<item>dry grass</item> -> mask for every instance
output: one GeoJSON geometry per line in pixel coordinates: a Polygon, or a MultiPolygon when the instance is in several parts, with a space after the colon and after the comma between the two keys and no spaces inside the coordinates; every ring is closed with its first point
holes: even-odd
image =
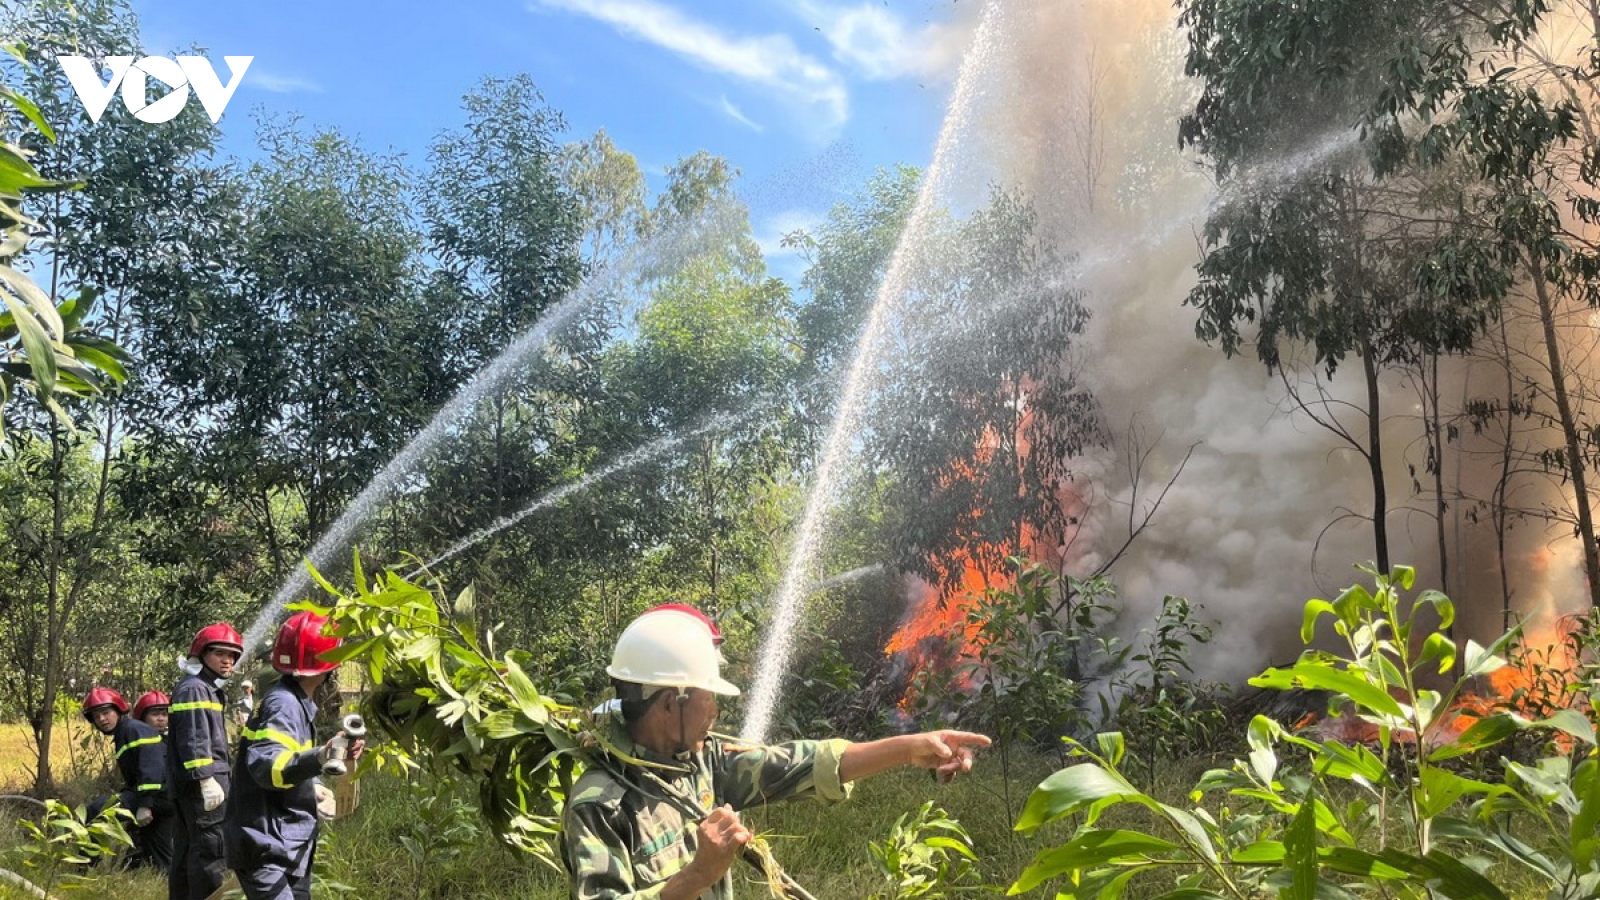
{"type": "MultiPolygon", "coordinates": [[[[83,719],[75,717],[57,721],[53,730],[51,753],[52,774],[59,785],[95,780],[108,771],[110,760],[110,740],[102,737],[83,719]]],[[[32,790],[37,764],[37,750],[31,731],[25,723],[0,724],[0,793],[19,793],[32,790]]]]}

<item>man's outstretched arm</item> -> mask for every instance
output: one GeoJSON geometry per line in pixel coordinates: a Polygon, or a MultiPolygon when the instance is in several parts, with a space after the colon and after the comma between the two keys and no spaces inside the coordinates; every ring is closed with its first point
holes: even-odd
{"type": "Polygon", "coordinates": [[[853,743],[841,754],[840,777],[843,782],[853,782],[895,768],[908,765],[935,771],[942,782],[948,782],[957,775],[970,771],[976,750],[991,745],[991,739],[981,734],[950,730],[942,730],[893,737],[862,743],[853,743]]]}

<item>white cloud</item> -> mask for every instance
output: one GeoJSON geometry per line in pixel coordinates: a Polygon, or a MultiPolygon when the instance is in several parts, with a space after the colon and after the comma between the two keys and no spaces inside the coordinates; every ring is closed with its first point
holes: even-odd
{"type": "Polygon", "coordinates": [[[252,68],[248,73],[243,83],[272,93],[286,94],[291,93],[323,93],[324,89],[318,84],[310,80],[292,76],[282,76],[252,68]]]}
{"type": "Polygon", "coordinates": [[[931,23],[915,29],[881,6],[870,4],[847,6],[807,0],[797,0],[797,7],[828,41],[836,59],[852,67],[864,77],[875,80],[906,78],[944,77],[954,72],[967,37],[962,28],[946,23],[931,23]]]}
{"type": "Polygon", "coordinates": [[[605,22],[623,33],[673,52],[707,69],[726,74],[777,93],[781,98],[798,105],[808,128],[830,133],[845,122],[849,114],[849,96],[843,78],[826,64],[800,51],[787,35],[731,35],[654,0],[538,0],[543,6],[567,10],[605,22]]]}
{"type": "Polygon", "coordinates": [[[799,230],[813,232],[824,223],[826,218],[824,214],[805,209],[789,209],[775,214],[755,225],[753,236],[769,264],[778,258],[799,256],[800,252],[798,248],[782,246],[782,240],[786,234],[799,230]]]}
{"type": "Polygon", "coordinates": [[[726,96],[722,96],[718,105],[719,110],[734,120],[758,133],[762,133],[766,130],[762,125],[752,120],[736,105],[729,100],[726,96]]]}
{"type": "Polygon", "coordinates": [[[753,236],[761,250],[770,275],[782,279],[797,288],[809,265],[799,248],[782,246],[782,240],[785,235],[797,230],[815,231],[826,219],[824,214],[801,208],[782,210],[755,223],[753,236]]]}

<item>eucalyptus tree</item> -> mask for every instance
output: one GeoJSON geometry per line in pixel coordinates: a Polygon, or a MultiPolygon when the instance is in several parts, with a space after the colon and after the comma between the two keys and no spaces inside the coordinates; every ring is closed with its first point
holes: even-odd
{"type": "MultiPolygon", "coordinates": [[[[1432,65],[1417,43],[1438,38],[1421,3],[1243,3],[1232,0],[1186,0],[1180,18],[1189,35],[1188,71],[1201,79],[1202,95],[1180,124],[1180,141],[1199,149],[1213,166],[1224,198],[1206,222],[1199,282],[1185,301],[1198,310],[1197,335],[1231,355],[1252,343],[1259,359],[1275,372],[1292,365],[1298,347],[1307,347],[1314,366],[1330,375],[1351,356],[1358,360],[1365,389],[1365,430],[1347,427],[1323,407],[1319,419],[1365,458],[1373,490],[1371,518],[1377,565],[1387,569],[1389,549],[1380,378],[1387,368],[1424,365],[1436,355],[1466,352],[1494,319],[1509,281],[1472,236],[1472,221],[1463,208],[1473,198],[1405,164],[1412,140],[1396,121],[1378,122],[1375,105],[1411,67],[1432,65]]],[[[1315,403],[1302,407],[1319,417],[1315,403]]]]}
{"type": "Polygon", "coordinates": [[[36,777],[43,788],[52,779],[48,756],[54,710],[71,660],[108,644],[129,645],[161,638],[149,626],[202,614],[203,592],[168,594],[158,617],[105,616],[103,606],[127,600],[134,592],[134,573],[142,573],[138,592],[145,597],[163,594],[163,577],[144,564],[135,522],[150,524],[138,512],[130,448],[166,431],[175,422],[160,362],[145,359],[171,321],[165,303],[195,286],[221,257],[215,237],[233,206],[227,173],[209,163],[217,132],[199,108],[191,109],[167,123],[141,123],[116,107],[98,123],[91,122],[55,63],[56,55],[141,55],[136,23],[125,3],[100,1],[72,4],[49,1],[8,9],[7,30],[27,47],[32,64],[7,73],[37,103],[38,117],[55,125],[53,140],[32,138],[33,161],[47,178],[80,181],[78,188],[44,196],[28,210],[40,232],[48,237],[48,252],[34,257],[33,272],[71,324],[97,329],[141,356],[127,388],[112,399],[73,402],[52,418],[30,417],[19,433],[49,513],[27,556],[43,590],[23,592],[28,602],[11,605],[6,653],[36,648],[39,663],[22,669],[23,689],[40,748],[36,777]],[[81,643],[84,615],[118,627],[93,633],[93,643],[81,643]]]}
{"type": "Polygon", "coordinates": [[[1074,350],[1089,317],[1080,293],[1060,278],[1070,260],[1038,230],[1034,206],[1024,194],[996,189],[987,203],[963,220],[949,220],[919,253],[922,264],[904,299],[905,307],[874,416],[873,445],[889,473],[888,509],[893,510],[901,565],[945,586],[960,583],[968,559],[986,574],[1004,571],[1008,556],[1027,554],[1061,567],[1060,547],[1068,541],[1077,500],[1072,473],[1084,450],[1102,441],[1103,433],[1094,399],[1078,379],[1074,350]]]}
{"type": "MultiPolygon", "coordinates": [[[[439,133],[431,148],[428,187],[420,202],[428,256],[437,261],[426,288],[429,305],[450,311],[442,343],[455,378],[464,381],[480,372],[578,285],[582,273],[580,207],[561,175],[561,114],[547,105],[530,78],[519,76],[507,80],[487,79],[463,98],[464,123],[439,133]]],[[[608,334],[609,320],[604,311],[591,307],[518,366],[510,380],[456,426],[452,444],[430,465],[425,487],[402,511],[411,522],[399,524],[397,542],[411,550],[452,542],[516,510],[581,467],[584,455],[570,424],[594,392],[595,356],[608,334]]],[[[542,555],[515,534],[501,534],[454,564],[480,586],[481,621],[492,625],[511,587],[524,593],[542,555]]]]}
{"type": "Polygon", "coordinates": [[[601,129],[589,139],[564,145],[558,154],[561,180],[576,201],[583,226],[583,257],[590,267],[605,266],[648,228],[647,185],[635,157],[617,147],[605,130],[601,129]]]}
{"type": "Polygon", "coordinates": [[[1588,482],[1596,457],[1556,328],[1566,305],[1595,305],[1600,257],[1587,233],[1600,213],[1593,193],[1599,173],[1591,47],[1596,37],[1597,8],[1590,2],[1508,4],[1490,0],[1383,3],[1247,3],[1234,0],[1187,0],[1181,16],[1190,33],[1189,70],[1204,80],[1204,94],[1181,134],[1212,158],[1224,182],[1253,162],[1284,151],[1303,119],[1292,111],[1316,108],[1318,119],[1360,134],[1361,165],[1316,166],[1278,201],[1272,194],[1243,217],[1229,209],[1207,226],[1212,249],[1192,301],[1201,308],[1200,334],[1237,349],[1239,323],[1260,316],[1262,359],[1271,365],[1277,336],[1310,340],[1325,365],[1355,351],[1374,361],[1464,350],[1475,342],[1509,298],[1528,297],[1542,332],[1543,378],[1548,380],[1549,418],[1562,440],[1541,455],[1575,494],[1570,523],[1582,544],[1592,602],[1600,602],[1600,564],[1588,482]],[[1386,296],[1369,289],[1377,280],[1333,263],[1349,255],[1328,253],[1332,228],[1354,237],[1343,246],[1370,256],[1389,234],[1366,206],[1350,206],[1343,217],[1312,198],[1417,178],[1435,186],[1457,175],[1467,173],[1441,212],[1413,200],[1380,211],[1390,220],[1433,221],[1413,234],[1386,296]]]}

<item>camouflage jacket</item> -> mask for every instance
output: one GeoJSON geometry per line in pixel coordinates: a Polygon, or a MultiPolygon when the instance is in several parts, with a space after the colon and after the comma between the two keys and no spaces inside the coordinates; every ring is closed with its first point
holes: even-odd
{"type": "MultiPolygon", "coordinates": [[[[608,758],[605,765],[592,765],[575,783],[564,812],[561,846],[564,865],[572,878],[572,900],[642,900],[659,897],[664,883],[690,861],[696,849],[698,819],[724,803],[736,810],[806,795],[829,803],[847,798],[850,788],[839,779],[839,761],[849,741],[798,741],[769,746],[739,746],[730,738],[712,734],[703,752],[682,761],[666,757],[636,745],[618,724],[608,736],[620,752],[652,764],[649,768],[608,758]],[[695,816],[685,815],[685,807],[697,811],[695,816]]],[[[731,900],[732,874],[743,865],[736,862],[735,869],[703,896],[715,900],[731,900]]]]}

